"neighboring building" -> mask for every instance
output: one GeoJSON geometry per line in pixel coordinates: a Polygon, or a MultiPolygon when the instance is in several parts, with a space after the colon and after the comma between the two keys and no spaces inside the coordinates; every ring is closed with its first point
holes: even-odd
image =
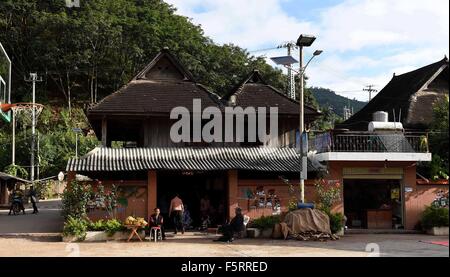
{"type": "MultiPolygon", "coordinates": [[[[233,92],[223,99],[212,93],[204,86],[196,82],[192,76],[169,51],[164,50],[134,78],[120,90],[108,96],[87,111],[88,118],[102,145],[79,159],[71,159],[66,167],[72,180],[75,172],[86,175],[106,186],[114,184],[120,187],[121,203],[118,217],[123,218],[131,214],[147,217],[157,205],[167,214],[168,205],[175,192],[179,193],[187,206],[193,218],[199,223],[200,199],[205,195],[209,195],[215,223],[220,223],[225,219],[234,215],[234,208],[240,206],[253,217],[286,211],[289,198],[289,188],[280,177],[286,178],[298,183],[300,167],[300,159],[294,147],[293,135],[299,123],[299,103],[289,98],[265,83],[257,71],[252,72],[233,92]],[[207,143],[203,141],[187,143],[174,143],[170,138],[170,129],[175,120],[169,118],[172,108],[181,106],[189,109],[192,119],[195,115],[192,110],[193,99],[201,99],[203,109],[208,106],[223,110],[233,98],[233,105],[245,107],[252,104],[256,107],[279,107],[279,141],[269,139],[265,148],[259,143],[247,142],[248,133],[244,134],[244,141],[239,143],[207,143]],[[112,148],[121,144],[122,148],[112,148]]],[[[320,113],[309,106],[306,111],[306,124],[309,125],[320,113]]],[[[100,217],[105,215],[100,212],[90,215],[100,217]]],[[[231,132],[225,128],[223,132],[231,132]]]]}
{"type": "Polygon", "coordinates": [[[337,128],[344,128],[352,130],[367,131],[367,126],[372,120],[372,114],[378,111],[383,111],[387,112],[391,121],[397,121],[402,123],[406,131],[426,131],[431,123],[433,112],[433,104],[449,94],[449,63],[447,57],[442,60],[437,62],[407,73],[399,75],[394,75],[391,81],[363,108],[350,118],[341,124],[337,125],[337,128]]]}
{"type": "Polygon", "coordinates": [[[15,188],[16,188],[16,184],[26,184],[30,182],[28,181],[18,177],[13,176],[9,174],[2,172],[0,172],[0,207],[9,207],[10,203],[9,202],[10,195],[15,188]]]}
{"type": "Polygon", "coordinates": [[[448,191],[448,181],[432,182],[416,176],[416,163],[431,161],[431,155],[428,151],[427,131],[432,118],[433,104],[449,94],[449,77],[448,60],[444,59],[438,62],[399,76],[395,76],[379,94],[362,109],[331,132],[318,135],[311,144],[315,164],[324,164],[328,173],[327,179],[343,184],[342,197],[343,201],[335,209],[344,212],[348,220],[347,225],[351,228],[388,228],[403,226],[407,229],[414,229],[427,205],[430,205],[440,191],[448,191]]]}

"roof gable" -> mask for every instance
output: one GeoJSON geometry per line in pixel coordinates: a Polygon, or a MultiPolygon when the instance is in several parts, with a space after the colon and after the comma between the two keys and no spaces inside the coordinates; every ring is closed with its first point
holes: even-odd
{"type": "Polygon", "coordinates": [[[193,75],[183,66],[177,58],[170,53],[168,49],[163,49],[146,67],[133,78],[133,80],[145,80],[166,81],[170,80],[179,81],[190,81],[195,82],[193,75]]]}
{"type": "MultiPolygon", "coordinates": [[[[341,128],[347,128],[353,130],[366,130],[368,122],[372,121],[372,114],[377,111],[385,111],[389,113],[390,120],[394,119],[393,111],[397,116],[401,113],[400,121],[404,123],[408,115],[409,108],[411,104],[411,99],[419,90],[423,89],[434,80],[441,73],[448,67],[448,59],[446,58],[437,62],[409,72],[399,75],[394,75],[390,82],[364,107],[357,113],[341,124],[336,127],[341,128]]],[[[397,122],[400,119],[396,118],[397,122]]]]}
{"type": "MultiPolygon", "coordinates": [[[[244,80],[229,93],[224,96],[223,99],[228,101],[232,95],[236,95],[236,105],[240,106],[244,108],[249,106],[258,107],[278,107],[279,114],[288,114],[295,115],[299,114],[299,102],[289,97],[288,96],[272,86],[266,83],[258,70],[253,70],[244,80]]],[[[316,116],[320,114],[314,107],[305,106],[305,115],[314,115],[316,116]]]]}

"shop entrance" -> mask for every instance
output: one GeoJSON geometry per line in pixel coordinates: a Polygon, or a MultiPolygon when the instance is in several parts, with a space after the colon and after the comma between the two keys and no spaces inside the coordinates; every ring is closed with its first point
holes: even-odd
{"type": "Polygon", "coordinates": [[[169,228],[173,227],[172,221],[168,217],[170,202],[173,197],[178,193],[188,213],[185,223],[187,230],[193,230],[202,227],[206,214],[209,218],[210,226],[214,227],[220,224],[223,224],[227,217],[228,198],[227,183],[227,175],[223,172],[192,172],[158,172],[157,181],[157,202],[158,206],[161,210],[162,215],[167,219],[165,225],[169,228]],[[204,203],[209,201],[209,210],[201,212],[201,206],[202,198],[204,203]]]}
{"type": "Polygon", "coordinates": [[[391,180],[387,179],[383,180],[363,179],[344,179],[344,212],[347,219],[347,226],[350,228],[375,229],[398,229],[403,228],[403,203],[400,180],[391,180]]]}

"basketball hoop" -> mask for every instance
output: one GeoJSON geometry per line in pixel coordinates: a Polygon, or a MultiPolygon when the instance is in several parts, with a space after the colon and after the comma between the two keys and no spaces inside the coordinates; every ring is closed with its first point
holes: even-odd
{"type": "Polygon", "coordinates": [[[33,110],[34,110],[36,120],[42,111],[44,107],[42,104],[32,103],[15,103],[11,104],[1,104],[0,109],[5,113],[11,110],[13,114],[13,118],[17,120],[21,120],[24,125],[29,125],[31,122],[33,114],[33,110]]]}

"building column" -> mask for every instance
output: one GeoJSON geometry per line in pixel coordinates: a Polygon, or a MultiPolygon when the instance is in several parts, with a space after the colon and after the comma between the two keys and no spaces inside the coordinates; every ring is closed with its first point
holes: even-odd
{"type": "Polygon", "coordinates": [[[101,131],[102,129],[101,137],[102,147],[107,147],[107,121],[106,117],[103,117],[102,120],[101,131]]]}
{"type": "Polygon", "coordinates": [[[71,182],[76,180],[76,172],[74,171],[68,171],[67,174],[67,185],[65,186],[69,187],[71,183],[71,182]]]}
{"type": "Polygon", "coordinates": [[[147,194],[147,219],[153,212],[153,211],[157,206],[157,172],[154,170],[149,170],[148,173],[147,194]]]}
{"type": "Polygon", "coordinates": [[[228,173],[228,206],[229,204],[228,218],[231,219],[235,214],[235,210],[238,206],[238,171],[236,170],[229,170],[228,173]]]}

